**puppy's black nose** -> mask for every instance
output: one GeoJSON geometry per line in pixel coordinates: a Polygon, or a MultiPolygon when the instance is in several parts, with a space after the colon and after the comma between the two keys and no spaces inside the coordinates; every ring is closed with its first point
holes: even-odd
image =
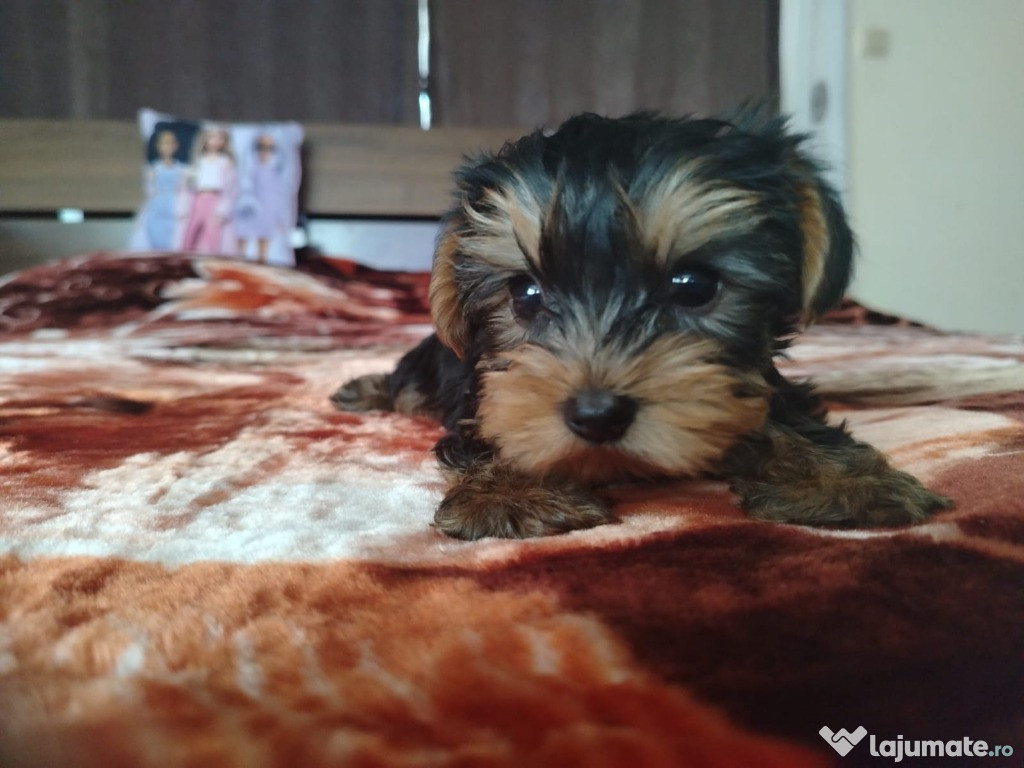
{"type": "Polygon", "coordinates": [[[636,401],[629,397],[616,394],[606,390],[584,390],[566,400],[563,406],[563,417],[568,427],[577,435],[593,443],[601,443],[618,440],[624,435],[633,421],[638,408],[636,401]]]}

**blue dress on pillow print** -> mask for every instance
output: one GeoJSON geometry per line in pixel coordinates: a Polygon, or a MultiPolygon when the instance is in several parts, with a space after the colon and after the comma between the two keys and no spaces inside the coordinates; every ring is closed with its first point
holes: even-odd
{"type": "Polygon", "coordinates": [[[149,185],[149,198],[144,209],[143,220],[147,239],[150,247],[157,250],[170,250],[176,247],[175,236],[178,223],[178,195],[184,184],[184,176],[188,167],[177,161],[170,165],[158,161],[150,166],[149,185]]]}

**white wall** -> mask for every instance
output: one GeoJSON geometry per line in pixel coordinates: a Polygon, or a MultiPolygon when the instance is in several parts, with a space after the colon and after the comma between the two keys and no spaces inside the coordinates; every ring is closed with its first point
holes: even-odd
{"type": "Polygon", "coordinates": [[[848,51],[847,200],[862,252],[851,295],[868,304],[950,329],[1024,333],[1024,11],[1023,0],[848,0],[848,51]]]}

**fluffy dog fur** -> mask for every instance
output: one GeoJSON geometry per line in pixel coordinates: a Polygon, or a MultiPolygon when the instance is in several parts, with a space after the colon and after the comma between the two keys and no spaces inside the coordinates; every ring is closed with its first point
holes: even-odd
{"type": "Polygon", "coordinates": [[[380,408],[436,416],[448,430],[435,449],[451,485],[435,516],[435,526],[458,538],[538,536],[610,522],[612,511],[595,488],[626,479],[713,474],[727,479],[744,509],[757,518],[814,525],[898,525],[921,520],[932,509],[949,505],[839,426],[827,425],[824,410],[808,386],[785,381],[773,362],[799,328],[836,304],[849,281],[853,240],[838,199],[782,120],[669,119],[643,114],[615,120],[582,114],[552,134],[534,133],[459,168],[454,204],[444,220],[434,259],[430,296],[436,333],[403,358],[393,373],[351,380],[332,397],[345,410],[380,408]]]}

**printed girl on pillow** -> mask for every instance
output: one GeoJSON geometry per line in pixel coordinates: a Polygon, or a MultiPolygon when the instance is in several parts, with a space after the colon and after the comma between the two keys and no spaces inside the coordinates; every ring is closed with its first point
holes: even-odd
{"type": "Polygon", "coordinates": [[[289,208],[283,175],[283,163],[275,139],[270,132],[261,132],[255,142],[251,167],[241,185],[235,225],[238,239],[238,253],[247,257],[251,256],[266,264],[270,245],[276,237],[286,236],[289,226],[289,208]],[[254,244],[254,251],[250,249],[250,244],[254,244]]]}
{"type": "Polygon", "coordinates": [[[147,202],[143,216],[144,227],[150,247],[159,250],[169,250],[176,246],[180,216],[179,199],[185,189],[187,166],[175,157],[179,149],[179,142],[171,130],[162,130],[156,136],[155,142],[158,158],[150,164],[147,175],[147,202]]]}
{"type": "Polygon", "coordinates": [[[171,251],[180,249],[190,205],[191,194],[188,188],[189,165],[187,152],[198,129],[186,123],[160,122],[148,133],[146,151],[147,164],[143,180],[145,201],[138,214],[131,236],[130,249],[142,251],[171,251]]]}
{"type": "Polygon", "coordinates": [[[231,252],[234,245],[231,229],[231,217],[233,213],[237,188],[235,160],[231,147],[230,135],[225,128],[214,126],[205,128],[200,132],[195,144],[190,180],[193,191],[192,205],[182,242],[182,248],[187,251],[205,254],[221,254],[231,252]]]}

